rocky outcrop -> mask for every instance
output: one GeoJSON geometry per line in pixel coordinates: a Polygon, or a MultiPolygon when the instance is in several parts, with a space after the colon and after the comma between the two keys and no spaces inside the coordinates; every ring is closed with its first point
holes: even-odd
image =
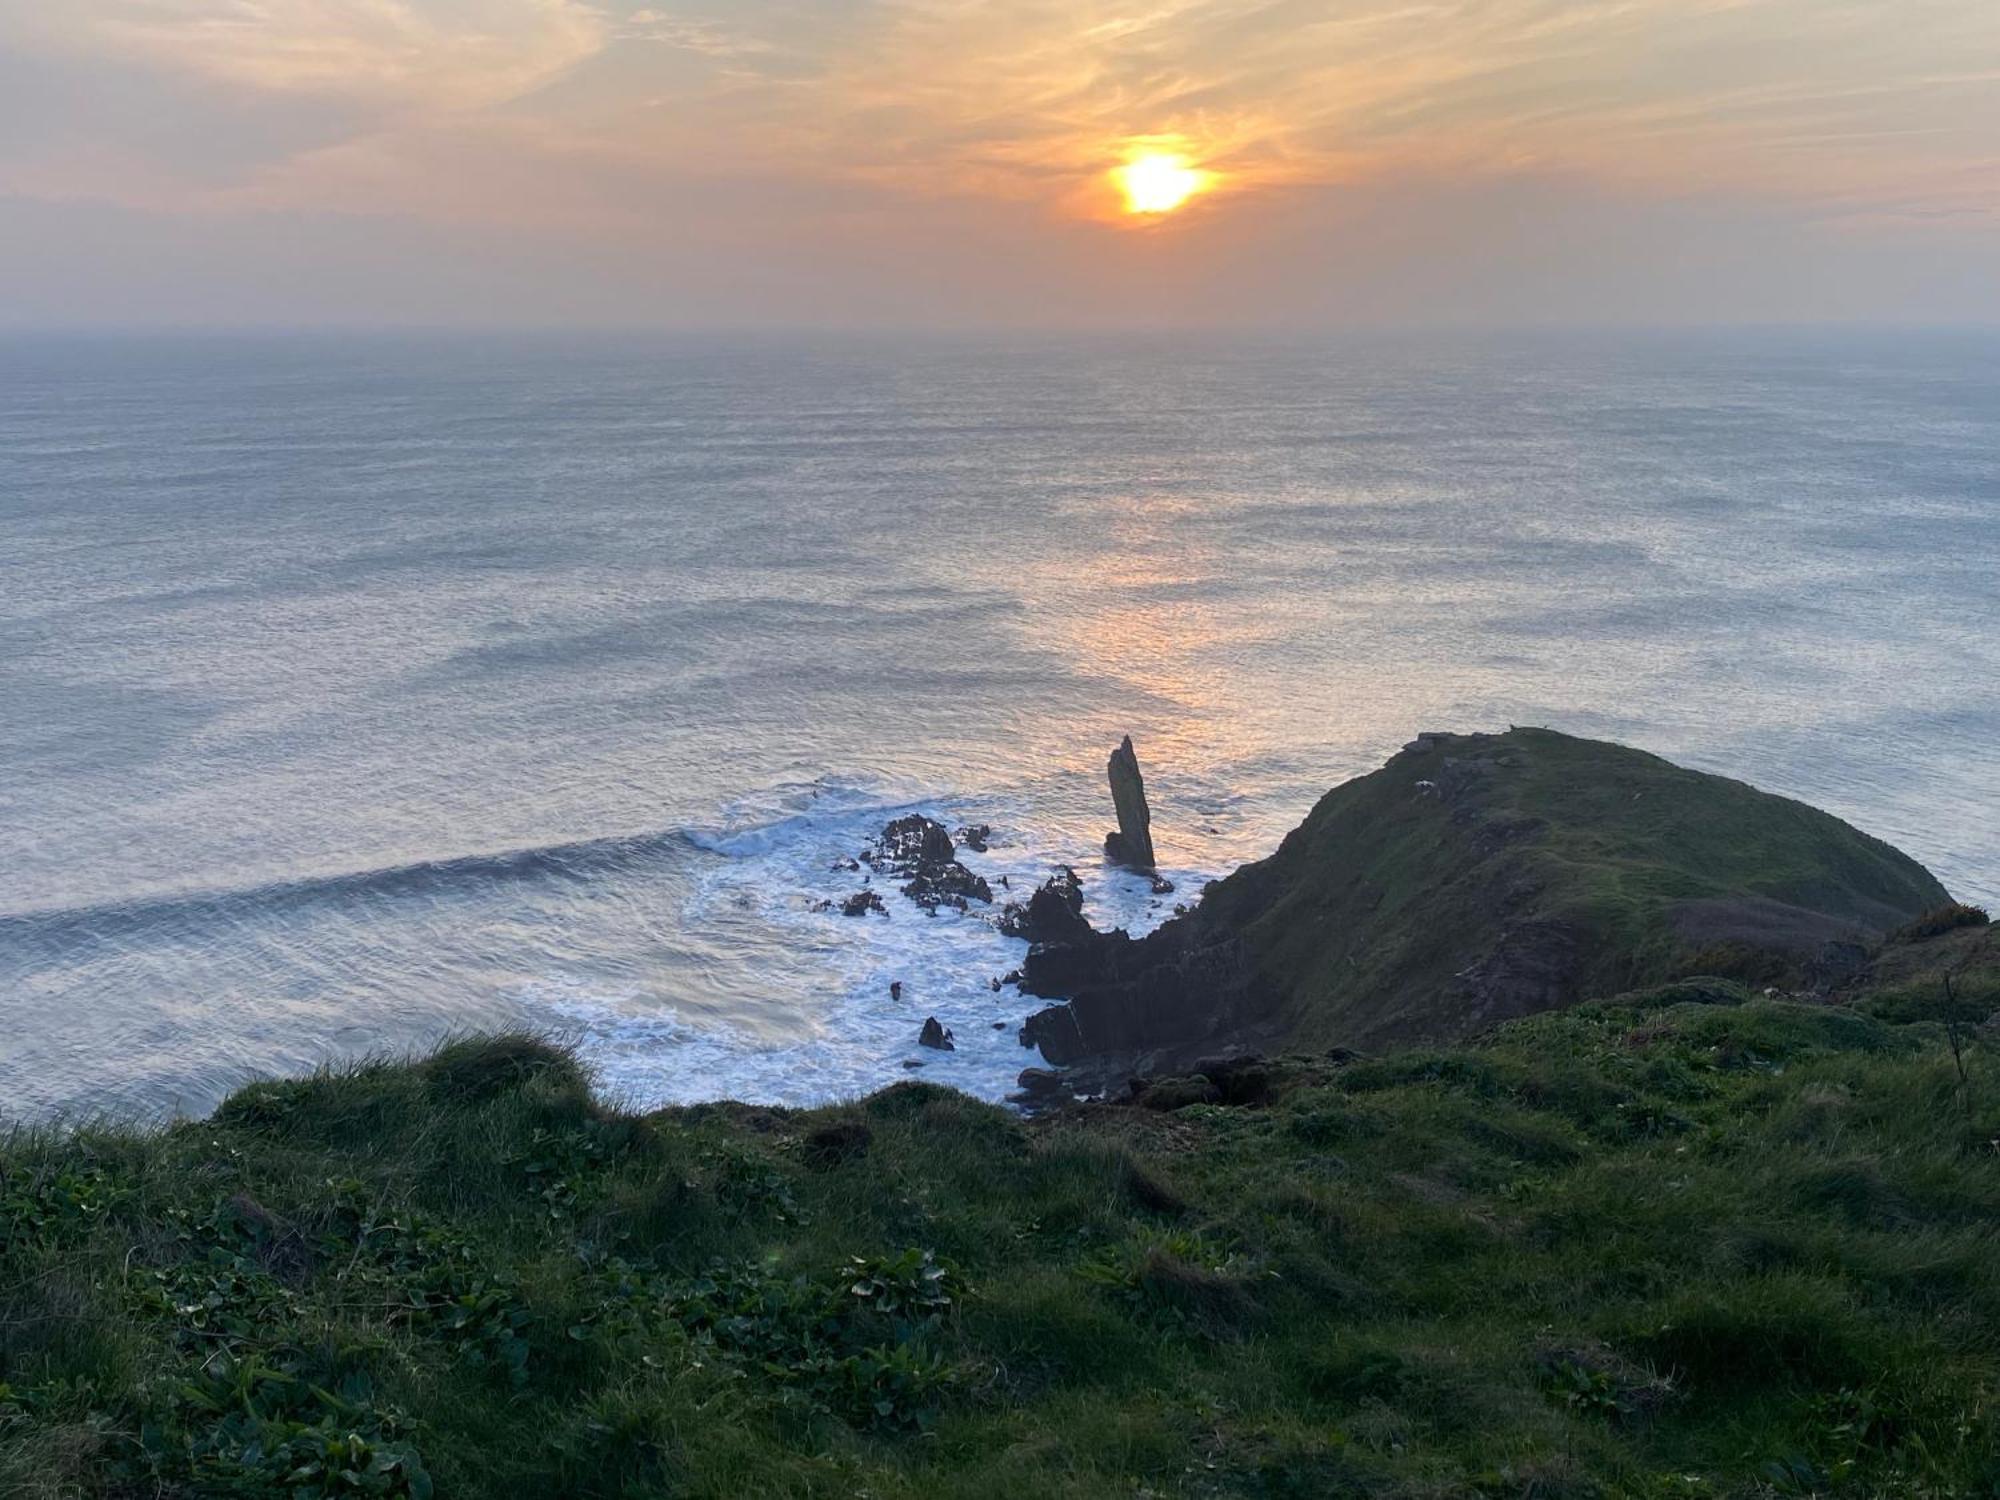
{"type": "Polygon", "coordinates": [[[1109,758],[1108,775],[1119,828],[1106,835],[1104,847],[1107,857],[1136,870],[1149,873],[1155,868],[1156,857],[1150,829],[1151,821],[1141,773],[1131,738],[1127,735],[1109,758]]]}
{"type": "Polygon", "coordinates": [[[1064,865],[1023,903],[1010,903],[1003,911],[996,925],[1003,934],[1024,939],[1034,945],[1086,943],[1096,935],[1083,915],[1083,893],[1081,884],[1074,870],[1064,865]]]}
{"type": "Polygon", "coordinates": [[[924,1047],[945,1051],[955,1051],[955,1044],[952,1032],[941,1024],[936,1017],[932,1016],[926,1019],[920,1031],[919,1044],[924,1047]]]}
{"type": "Polygon", "coordinates": [[[1134,940],[1122,931],[1094,935],[1091,942],[1031,950],[1020,987],[1027,993],[1068,999],[1030,1015],[1019,1034],[1023,1045],[1039,1047],[1046,1060],[1060,1066],[1098,1055],[1183,1048],[1225,1039],[1269,1010],[1269,997],[1259,993],[1256,973],[1240,943],[1228,938],[1206,943],[1191,926],[1171,924],[1146,940],[1134,940]]]}
{"type": "Polygon", "coordinates": [[[875,845],[863,851],[861,857],[870,867],[902,879],[902,894],[930,913],[946,905],[965,911],[971,901],[989,903],[993,900],[988,882],[956,860],[957,849],[945,827],[930,818],[913,814],[887,824],[875,845]]]}

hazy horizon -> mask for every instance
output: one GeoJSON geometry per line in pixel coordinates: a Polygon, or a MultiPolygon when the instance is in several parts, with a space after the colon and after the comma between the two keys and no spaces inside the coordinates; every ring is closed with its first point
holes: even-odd
{"type": "Polygon", "coordinates": [[[0,327],[237,327],[1032,329],[1471,327],[1995,323],[2000,310],[2000,12],[1975,0],[1815,5],[1803,0],[1304,4],[1296,0],[1157,0],[1141,6],[928,0],[652,4],[539,0],[0,0],[0,327]],[[1117,196],[1120,167],[1153,153],[1185,184],[1145,212],[1117,196]]]}

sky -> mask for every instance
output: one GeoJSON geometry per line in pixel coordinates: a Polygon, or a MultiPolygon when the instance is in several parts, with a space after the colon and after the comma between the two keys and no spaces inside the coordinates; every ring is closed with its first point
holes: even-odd
{"type": "Polygon", "coordinates": [[[2000,2],[1981,0],[0,0],[0,325],[513,325],[1091,328],[1461,323],[2000,322],[2000,2]],[[1173,212],[1128,213],[1115,173],[1150,154],[1202,186],[1173,212]]]}

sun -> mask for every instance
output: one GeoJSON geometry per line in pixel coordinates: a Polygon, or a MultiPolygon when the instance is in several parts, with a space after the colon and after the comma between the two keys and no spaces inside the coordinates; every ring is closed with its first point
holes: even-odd
{"type": "Polygon", "coordinates": [[[1184,206],[1190,198],[1207,186],[1213,175],[1192,165],[1184,155],[1175,152],[1147,150],[1134,153],[1111,174],[1125,201],[1128,214],[1157,216],[1170,213],[1184,206]]]}

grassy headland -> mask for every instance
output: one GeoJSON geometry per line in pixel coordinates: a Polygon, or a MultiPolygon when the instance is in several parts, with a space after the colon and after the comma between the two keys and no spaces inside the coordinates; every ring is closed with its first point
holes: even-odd
{"type": "Polygon", "coordinates": [[[1881,935],[1948,901],[1946,890],[1916,861],[1825,812],[1726,778],[1682,768],[1638,749],[1520,727],[1501,734],[1423,735],[1377,770],[1331,789],[1273,854],[1207,887],[1195,909],[1135,943],[1109,937],[1080,951],[1032,955],[1024,969],[1032,992],[1070,1001],[1029,1023],[1048,1056],[1060,1062],[1179,1045],[1207,1048],[1245,1030],[1293,1047],[1366,1046],[1466,1038],[1505,1020],[1684,976],[1721,974],[1757,986],[1822,988],[1843,981],[1881,935]]]}
{"type": "Polygon", "coordinates": [[[1064,1496],[1453,1497],[2000,1496],[2000,1077],[1990,1039],[1934,1019],[1942,961],[1968,1014],[1999,978],[1985,929],[1948,927],[1884,951],[1885,981],[1838,1004],[1764,999],[1729,981],[1699,979],[1511,1023],[1475,1044],[1362,1058],[1303,1057],[1155,1084],[1132,1102],[1074,1107],[1032,1120],[918,1083],[812,1113],[711,1106],[634,1117],[603,1106],[563,1052],[523,1038],[464,1041],[428,1059],[246,1088],[208,1120],[164,1130],[15,1135],[0,1148],[0,1496],[1064,1496]]]}

